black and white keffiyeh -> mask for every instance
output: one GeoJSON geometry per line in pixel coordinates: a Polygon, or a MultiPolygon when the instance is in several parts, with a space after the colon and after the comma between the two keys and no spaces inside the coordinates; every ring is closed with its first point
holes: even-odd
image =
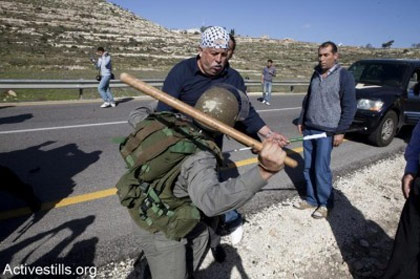
{"type": "Polygon", "coordinates": [[[225,28],[218,26],[214,26],[207,28],[202,34],[200,48],[219,48],[228,49],[229,35],[225,28]]]}

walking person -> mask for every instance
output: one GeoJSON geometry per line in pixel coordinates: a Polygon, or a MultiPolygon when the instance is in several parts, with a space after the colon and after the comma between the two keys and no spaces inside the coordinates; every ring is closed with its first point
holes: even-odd
{"type": "Polygon", "coordinates": [[[98,91],[100,95],[104,102],[100,107],[103,108],[112,107],[116,107],[116,102],[115,104],[114,98],[110,89],[110,80],[113,79],[112,68],[111,57],[109,53],[102,47],[98,47],[96,53],[99,57],[97,61],[92,58],[91,61],[96,64],[96,68],[100,70],[100,78],[98,87],[98,91]]]}
{"type": "Polygon", "coordinates": [[[318,47],[318,63],[312,76],[307,93],[303,101],[302,108],[298,123],[298,131],[305,136],[326,132],[328,136],[325,138],[309,140],[303,142],[304,155],[304,176],[306,184],[306,197],[294,203],[294,207],[298,209],[310,209],[314,210],[312,218],[326,218],[328,214],[328,210],[333,207],[333,199],[332,176],[330,166],[332,147],[338,147],[343,141],[345,132],[352,123],[356,110],[355,83],[352,74],[338,64],[338,50],[336,45],[332,42],[325,42],[318,47]]]}
{"type": "Polygon", "coordinates": [[[415,279],[420,278],[420,267],[419,263],[420,259],[420,175],[419,171],[420,153],[420,122],[418,122],[413,131],[410,141],[405,150],[406,167],[401,182],[403,195],[406,200],[401,215],[394,243],[393,251],[386,270],[383,279],[415,279]]]}
{"type": "Polygon", "coordinates": [[[267,61],[267,66],[263,69],[261,78],[261,82],[263,90],[263,96],[262,103],[267,104],[265,105],[270,105],[271,99],[272,83],[273,79],[276,75],[276,69],[273,65],[273,61],[269,58],[267,61]]]}

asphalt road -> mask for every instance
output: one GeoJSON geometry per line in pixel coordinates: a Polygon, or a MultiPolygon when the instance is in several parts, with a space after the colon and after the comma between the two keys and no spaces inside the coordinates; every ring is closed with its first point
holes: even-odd
{"type": "MultiPolygon", "coordinates": [[[[0,165],[6,166],[15,172],[22,181],[32,185],[35,194],[43,203],[43,211],[30,215],[25,203],[19,198],[13,196],[3,183],[0,190],[0,273],[6,264],[14,266],[24,263],[36,266],[63,262],[88,266],[99,265],[128,256],[134,256],[139,251],[131,234],[131,222],[125,209],[120,206],[113,187],[125,170],[123,162],[118,152],[118,145],[112,142],[112,138],[124,136],[130,132],[130,128],[126,122],[129,112],[147,100],[128,100],[121,102],[116,108],[100,109],[100,102],[0,107],[0,165]]],[[[365,142],[363,137],[352,137],[332,152],[332,169],[336,177],[402,150],[406,144],[406,139],[409,135],[409,130],[401,137],[397,137],[390,146],[383,148],[374,147],[365,142]]],[[[296,195],[296,189],[302,186],[302,166],[301,143],[294,143],[288,147],[293,154],[291,156],[299,162],[299,167],[295,169],[286,168],[284,172],[275,176],[259,194],[240,210],[245,213],[262,209],[272,203],[296,195]]],[[[271,106],[266,106],[258,102],[255,95],[250,98],[264,120],[275,130],[289,137],[299,136],[292,121],[299,116],[302,94],[274,96],[271,106]]],[[[255,163],[255,155],[248,151],[230,153],[228,159],[239,164],[238,173],[245,171],[255,163]]],[[[224,150],[230,150],[243,146],[231,140],[226,140],[224,150]]],[[[236,175],[236,170],[225,171],[225,176],[236,175]]]]}

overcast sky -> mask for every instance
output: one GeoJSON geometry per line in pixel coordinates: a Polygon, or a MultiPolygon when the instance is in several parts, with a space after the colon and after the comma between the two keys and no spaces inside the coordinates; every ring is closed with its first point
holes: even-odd
{"type": "Polygon", "coordinates": [[[376,47],[390,40],[395,40],[393,47],[410,47],[414,43],[420,43],[420,0],[320,0],[316,1],[310,0],[258,0],[253,1],[225,0],[202,1],[192,0],[109,0],[144,18],[170,29],[181,29],[200,28],[200,26],[217,25],[224,26],[229,30],[233,28],[237,34],[258,37],[265,35],[277,39],[290,38],[301,41],[319,43],[329,40],[346,45],[363,46],[369,43],[376,47]]]}

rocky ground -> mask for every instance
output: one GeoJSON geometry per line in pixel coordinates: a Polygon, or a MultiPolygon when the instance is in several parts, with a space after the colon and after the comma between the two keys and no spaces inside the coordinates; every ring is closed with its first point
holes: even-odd
{"type": "MultiPolygon", "coordinates": [[[[228,236],[222,241],[228,255],[225,263],[216,263],[210,253],[194,278],[309,278],[323,279],[330,278],[380,278],[385,268],[392,249],[392,244],[404,200],[400,188],[400,181],[405,163],[402,153],[392,158],[387,159],[343,177],[339,177],[335,182],[335,207],[327,220],[316,220],[310,217],[311,210],[299,211],[290,206],[293,201],[289,200],[274,205],[258,213],[246,216],[245,231],[244,238],[238,246],[232,248],[228,236]]],[[[125,260],[99,268],[97,278],[125,278],[132,270],[134,259],[125,260]]]]}

